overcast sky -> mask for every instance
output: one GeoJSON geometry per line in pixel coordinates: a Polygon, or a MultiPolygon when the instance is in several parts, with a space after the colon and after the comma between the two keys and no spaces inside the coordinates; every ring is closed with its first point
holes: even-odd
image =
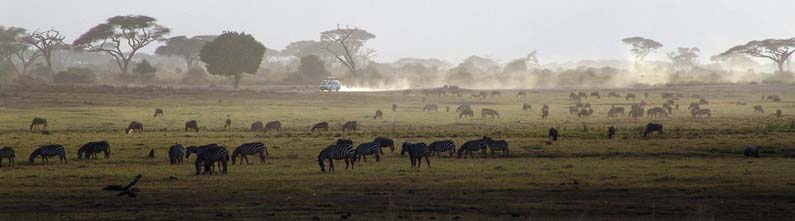
{"type": "Polygon", "coordinates": [[[585,59],[627,59],[627,46],[620,42],[621,37],[642,36],[658,40],[666,46],[654,57],[662,60],[664,54],[678,47],[700,47],[705,58],[733,46],[755,39],[795,37],[795,0],[579,0],[517,1],[409,0],[291,0],[271,1],[197,0],[134,0],[128,1],[92,0],[0,0],[0,25],[25,27],[29,30],[55,28],[65,33],[70,41],[107,18],[115,15],[140,14],[155,17],[164,25],[172,29],[172,35],[189,35],[219,34],[225,30],[243,31],[251,33],[269,48],[282,49],[290,42],[301,40],[319,40],[319,32],[334,28],[337,24],[355,26],[369,31],[378,37],[367,44],[378,51],[377,61],[391,61],[403,57],[434,57],[457,61],[471,55],[485,56],[504,61],[524,56],[532,50],[538,50],[541,63],[571,61],[585,59]]]}

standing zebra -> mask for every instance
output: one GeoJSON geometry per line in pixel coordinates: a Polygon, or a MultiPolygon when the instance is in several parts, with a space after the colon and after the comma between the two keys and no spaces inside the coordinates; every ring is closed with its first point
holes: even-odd
{"type": "Polygon", "coordinates": [[[199,129],[198,124],[196,120],[191,120],[186,122],[185,123],[185,131],[194,130],[197,134],[199,131],[199,129]]]}
{"type": "Polygon", "coordinates": [[[221,174],[227,174],[227,163],[229,159],[229,155],[227,149],[221,146],[214,146],[207,149],[198,155],[196,161],[195,160],[196,175],[199,175],[207,173],[212,174],[213,169],[211,168],[215,162],[219,162],[221,165],[221,174]],[[202,165],[204,169],[202,172],[202,165]]]}
{"type": "Polygon", "coordinates": [[[390,152],[394,152],[395,147],[394,145],[394,141],[391,139],[383,137],[376,137],[373,142],[379,143],[382,149],[381,150],[381,154],[383,154],[383,148],[390,148],[390,152]]]}
{"type": "Polygon", "coordinates": [[[366,155],[375,155],[376,161],[376,162],[380,161],[380,156],[382,152],[382,148],[380,144],[377,142],[371,142],[367,143],[363,143],[357,146],[355,150],[355,155],[352,162],[356,162],[361,157],[364,162],[366,163],[366,155]]]}
{"type": "Polygon", "coordinates": [[[47,120],[43,118],[39,117],[34,117],[29,127],[29,130],[40,129],[40,125],[41,126],[46,130],[47,128],[47,120]]]}
{"type": "Polygon", "coordinates": [[[509,146],[506,140],[493,140],[489,137],[484,136],[483,138],[483,142],[490,150],[493,157],[494,157],[495,153],[495,151],[502,151],[503,153],[503,157],[509,157],[510,153],[509,150],[509,146]]]}
{"type": "Polygon", "coordinates": [[[425,158],[428,168],[430,168],[429,153],[428,148],[425,143],[419,142],[421,143],[412,144],[408,142],[404,142],[401,149],[401,156],[408,151],[411,162],[412,169],[416,166],[419,169],[421,166],[421,162],[423,157],[425,158]]]}
{"type": "Polygon", "coordinates": [[[331,145],[326,148],[322,150],[318,156],[318,162],[322,172],[326,171],[324,162],[327,160],[329,161],[329,171],[333,173],[334,169],[333,160],[339,160],[344,159],[346,166],[346,171],[350,163],[351,169],[355,168],[352,163],[355,153],[354,148],[350,145],[338,145],[334,144],[336,145],[331,145]]]}
{"type": "Polygon", "coordinates": [[[42,160],[42,163],[48,163],[48,158],[53,156],[57,156],[60,158],[60,162],[67,163],[67,161],[64,147],[61,145],[56,144],[52,145],[48,145],[42,146],[38,148],[32,152],[29,158],[29,164],[33,164],[36,157],[41,156],[42,160]]]}
{"type": "Polygon", "coordinates": [[[94,142],[89,142],[80,147],[77,154],[78,155],[77,159],[80,160],[85,156],[86,159],[91,159],[92,155],[96,159],[98,160],[97,153],[104,152],[105,158],[109,158],[110,152],[110,144],[106,141],[98,141],[94,142]]]}
{"type": "Polygon", "coordinates": [[[329,126],[328,122],[320,122],[313,125],[310,130],[310,133],[315,133],[313,132],[318,131],[319,134],[322,130],[328,131],[329,130],[329,126]]]}
{"type": "Polygon", "coordinates": [[[374,118],[374,120],[377,119],[381,118],[382,120],[382,116],[383,114],[381,110],[377,110],[375,113],[373,120],[374,118]]]}
{"type": "Polygon", "coordinates": [[[248,143],[242,144],[236,148],[233,152],[232,157],[232,165],[234,165],[238,156],[242,157],[241,158],[240,163],[242,165],[244,159],[249,166],[250,164],[247,158],[248,155],[253,155],[257,154],[260,159],[260,163],[263,164],[265,160],[265,158],[268,154],[267,149],[264,143],[258,142],[248,143]]]}
{"type": "Polygon", "coordinates": [[[224,130],[228,130],[231,129],[231,125],[232,121],[230,118],[230,115],[227,115],[227,119],[225,121],[224,126],[224,130]]]}
{"type": "Polygon", "coordinates": [[[13,167],[15,162],[15,151],[13,148],[9,147],[2,147],[4,148],[0,149],[0,167],[2,167],[2,159],[4,158],[8,158],[9,162],[9,167],[13,167]]]}
{"type": "Polygon", "coordinates": [[[271,132],[269,131],[274,130],[281,131],[282,130],[282,126],[280,121],[269,121],[265,126],[265,132],[271,132]]]}
{"type": "Polygon", "coordinates": [[[485,108],[483,108],[481,112],[481,116],[482,118],[486,118],[486,116],[487,116],[492,119],[496,118],[498,119],[500,118],[499,114],[496,110],[485,108]]]}
{"type": "Polygon", "coordinates": [[[440,156],[440,152],[447,152],[449,153],[449,157],[452,157],[454,152],[456,151],[456,147],[454,142],[450,140],[445,140],[441,141],[436,141],[430,144],[429,147],[431,154],[436,153],[438,159],[440,156]]]}
{"type": "Polygon", "coordinates": [[[486,147],[484,145],[483,140],[478,139],[480,140],[473,140],[465,142],[459,149],[457,152],[457,156],[459,159],[463,156],[465,159],[468,152],[470,156],[470,158],[474,158],[473,153],[475,151],[480,150],[483,157],[485,158],[485,151],[486,147]]]}
{"type": "Polygon", "coordinates": [[[356,133],[358,125],[357,126],[357,121],[349,121],[344,124],[343,124],[342,128],[342,132],[345,133],[346,131],[351,132],[349,131],[353,131],[353,133],[356,133]]]}
{"type": "Polygon", "coordinates": [[[190,146],[186,148],[185,154],[185,158],[188,159],[191,153],[198,155],[210,149],[211,148],[217,147],[221,147],[220,145],[213,143],[211,144],[209,144],[201,146],[190,146]]]}
{"type": "Polygon", "coordinates": [[[171,166],[172,165],[176,165],[174,164],[181,165],[183,162],[183,157],[185,153],[185,150],[182,144],[176,144],[171,146],[170,146],[168,154],[171,166]]]}

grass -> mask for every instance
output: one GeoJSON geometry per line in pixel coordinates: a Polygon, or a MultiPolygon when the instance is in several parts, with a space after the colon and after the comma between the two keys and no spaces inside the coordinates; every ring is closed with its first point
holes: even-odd
{"type": "MultiPolygon", "coordinates": [[[[685,107],[698,99],[684,98],[670,118],[652,119],[606,118],[610,105],[630,103],[620,98],[587,99],[594,107],[594,116],[580,119],[568,114],[568,90],[531,91],[526,98],[516,99],[509,90],[498,98],[434,97],[403,96],[398,92],[319,94],[314,92],[198,91],[169,89],[104,93],[89,90],[3,93],[0,103],[0,145],[15,147],[18,155],[16,168],[0,167],[0,211],[14,211],[4,215],[4,219],[152,220],[213,219],[257,220],[262,219],[440,219],[493,219],[522,220],[555,217],[565,219],[787,219],[795,205],[795,181],[790,170],[795,166],[791,122],[795,107],[793,86],[690,87],[648,90],[650,106],[661,106],[660,92],[667,91],[708,96],[713,118],[693,120],[685,107]],[[510,142],[511,158],[463,159],[432,157],[431,168],[411,169],[408,157],[388,152],[380,163],[373,160],[346,171],[342,162],[336,162],[337,172],[321,174],[317,164],[318,151],[341,136],[362,143],[378,136],[392,137],[397,143],[453,139],[457,144],[486,135],[510,142]],[[168,165],[167,148],[174,143],[189,145],[218,143],[231,148],[250,141],[265,141],[271,154],[264,165],[229,166],[230,175],[195,176],[191,159],[180,166],[168,165]],[[69,163],[65,165],[56,163],[27,165],[27,156],[36,146],[52,143],[66,145],[69,163]],[[76,149],[87,141],[108,140],[112,148],[112,158],[76,162],[76,149]],[[139,198],[119,198],[100,190],[104,185],[128,183],[138,173],[143,174],[139,198]],[[501,120],[459,119],[452,111],[460,103],[471,103],[477,114],[482,107],[500,111],[501,120]],[[245,131],[253,121],[282,120],[284,131],[266,134],[245,131]],[[667,134],[643,139],[638,133],[649,120],[664,123],[667,134]],[[27,127],[34,115],[48,118],[50,135],[28,132],[27,127]],[[362,128],[358,134],[340,134],[339,127],[348,120],[357,120],[362,128]],[[762,158],[742,158],[742,149],[748,145],[763,145],[762,158]],[[560,143],[545,145],[546,130],[554,125],[563,134],[560,143]],[[144,123],[145,134],[124,135],[123,130],[132,120],[144,123]],[[312,134],[307,131],[313,122],[328,121],[332,131],[312,134]],[[786,116],[780,118],[767,114],[753,114],[752,106],[762,104],[769,113],[781,108],[786,116]],[[184,121],[196,119],[202,130],[198,133],[182,131],[184,121]],[[758,100],[764,94],[780,94],[785,102],[775,103],[758,100]],[[616,125],[619,139],[605,140],[608,125],[616,125]],[[540,120],[540,105],[550,104],[551,119],[540,120]],[[440,104],[440,112],[423,113],[422,105],[432,103],[440,104]],[[233,119],[233,131],[222,130],[227,114],[233,119]],[[156,106],[165,110],[164,118],[151,118],[156,106]],[[382,120],[371,119],[377,108],[385,112],[382,120]],[[521,112],[522,102],[533,104],[532,112],[521,112]],[[146,157],[150,149],[156,149],[156,160],[146,157]],[[398,112],[391,112],[391,103],[398,104],[398,112]],[[749,103],[743,106],[733,104],[739,100],[749,103]],[[449,104],[451,113],[443,111],[449,104]]],[[[643,90],[632,90],[641,96],[643,90]]]]}

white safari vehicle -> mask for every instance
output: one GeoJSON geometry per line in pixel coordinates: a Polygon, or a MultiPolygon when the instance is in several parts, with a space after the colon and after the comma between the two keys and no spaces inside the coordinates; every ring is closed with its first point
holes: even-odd
{"type": "Polygon", "coordinates": [[[322,80],[319,87],[321,92],[324,91],[339,91],[341,87],[341,84],[339,80],[335,80],[329,79],[331,80],[322,80]]]}

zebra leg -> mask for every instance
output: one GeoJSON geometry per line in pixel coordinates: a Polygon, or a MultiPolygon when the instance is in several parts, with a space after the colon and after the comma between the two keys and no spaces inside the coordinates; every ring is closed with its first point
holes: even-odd
{"type": "Polygon", "coordinates": [[[349,166],[349,160],[350,159],[346,158],[344,160],[346,164],[346,168],[345,169],[347,170],[349,166]]]}
{"type": "Polygon", "coordinates": [[[225,160],[221,160],[222,168],[223,169],[222,174],[228,174],[227,169],[227,161],[225,160]]]}
{"type": "Polygon", "coordinates": [[[334,170],[333,160],[329,158],[329,172],[333,172],[334,170]]]}
{"type": "Polygon", "coordinates": [[[429,157],[426,155],[425,157],[426,163],[429,169],[431,168],[430,161],[429,162],[429,157]]]}
{"type": "MultiPolygon", "coordinates": [[[[245,156],[244,154],[243,156],[245,160],[247,165],[251,165],[251,164],[247,158],[246,154],[245,156]]],[[[242,160],[241,161],[242,163],[242,160]]]]}
{"type": "Polygon", "coordinates": [[[380,154],[377,153],[375,154],[376,162],[378,162],[380,161],[380,154]]]}

